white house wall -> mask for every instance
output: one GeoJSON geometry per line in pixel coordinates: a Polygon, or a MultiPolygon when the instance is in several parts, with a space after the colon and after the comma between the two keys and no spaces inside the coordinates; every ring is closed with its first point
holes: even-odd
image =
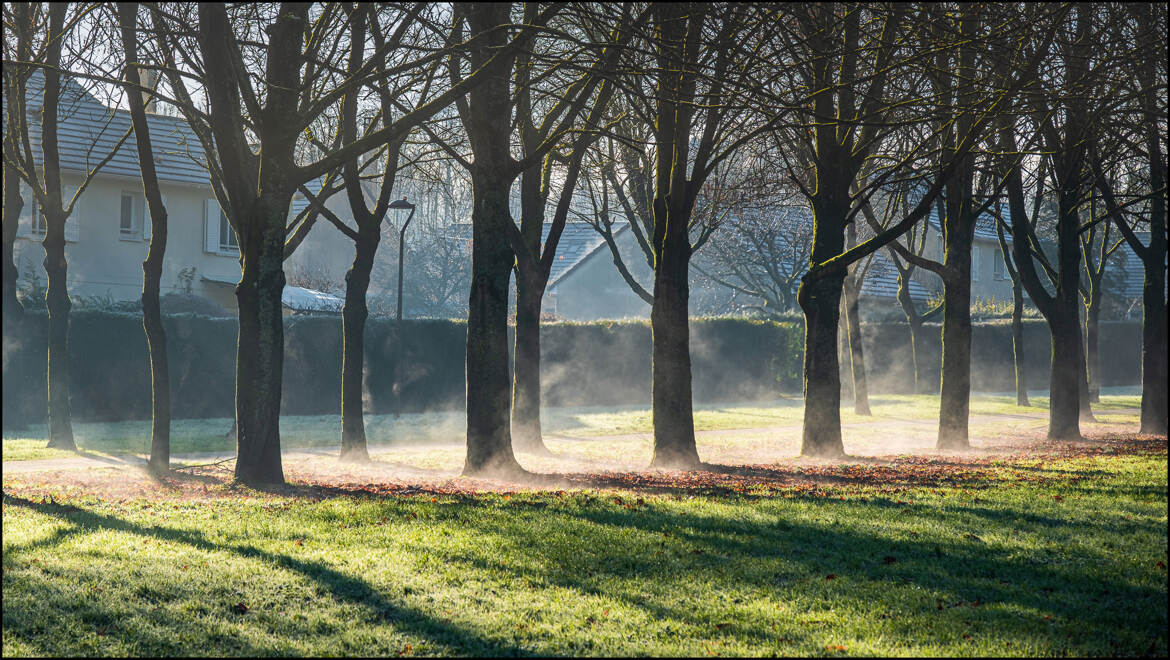
{"type": "MultiPolygon", "coordinates": [[[[100,175],[92,180],[76,206],[75,213],[79,213],[78,241],[66,242],[69,295],[76,297],[108,297],[114,300],[138,299],[142,288],[142,264],[150,242],[144,238],[129,240],[122,238],[120,227],[122,192],[131,192],[142,196],[141,180],[100,175]]],[[[204,248],[204,202],[213,198],[210,188],[163,183],[159,186],[166,199],[168,215],[168,239],[161,285],[163,294],[180,292],[179,271],[195,267],[191,293],[207,297],[230,309],[236,306],[230,286],[208,282],[202,278],[236,282],[240,276],[239,256],[231,253],[207,253],[204,248]]],[[[329,275],[341,283],[352,254],[352,243],[327,221],[321,219],[291,261],[322,262],[329,275]]],[[[14,250],[21,285],[27,285],[31,273],[35,273],[42,287],[48,282],[42,262],[44,254],[40,236],[18,236],[14,250]]],[[[78,176],[67,174],[63,178],[64,187],[80,184],[78,176]]],[[[345,204],[334,198],[329,207],[345,204]]],[[[35,202],[26,195],[25,206],[35,202]]]]}

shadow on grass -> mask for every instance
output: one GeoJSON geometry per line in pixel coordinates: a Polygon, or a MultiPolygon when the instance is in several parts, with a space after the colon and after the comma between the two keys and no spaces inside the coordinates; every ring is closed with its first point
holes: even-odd
{"type": "MultiPolygon", "coordinates": [[[[59,543],[74,535],[99,531],[113,531],[182,544],[203,552],[227,552],[282,568],[307,578],[339,602],[360,606],[378,623],[393,625],[396,629],[425,637],[441,649],[457,652],[516,656],[530,654],[525,650],[514,645],[500,644],[473,631],[433,617],[420,610],[394,602],[366,582],[318,561],[308,561],[242,544],[222,544],[208,540],[202,533],[159,526],[148,527],[71,505],[40,503],[5,493],[3,499],[5,506],[20,506],[68,522],[71,527],[58,530],[50,537],[26,545],[6,548],[4,559],[6,569],[14,556],[59,543]]],[[[24,637],[21,632],[29,629],[32,624],[21,617],[19,612],[8,612],[6,608],[4,619],[5,633],[24,637]]],[[[241,646],[237,650],[246,656],[264,653],[270,650],[250,648],[244,641],[237,638],[232,642],[241,646]]],[[[168,623],[177,629],[187,622],[174,621],[168,623]]],[[[60,654],[58,649],[43,649],[49,655],[60,654]]]]}
{"type": "MultiPolygon", "coordinates": [[[[1097,570],[1112,558],[1101,552],[1083,562],[1066,562],[1038,548],[1030,557],[1018,557],[1012,547],[994,547],[956,534],[950,541],[921,541],[868,531],[864,525],[811,524],[773,517],[765,523],[720,515],[698,515],[652,506],[638,510],[610,507],[583,507],[567,511],[579,523],[561,528],[574,543],[553,556],[532,542],[528,524],[535,512],[489,528],[506,542],[509,571],[532,582],[618,600],[647,612],[653,619],[692,623],[695,612],[677,598],[647,598],[641,590],[650,587],[670,595],[685,592],[693,584],[718,584],[728,620],[737,621],[735,603],[762,598],[785,602],[798,601],[829,609],[889,611],[892,627],[918,644],[929,645],[922,628],[943,617],[961,626],[975,620],[1004,639],[1047,641],[1054,651],[1098,654],[1166,652],[1166,592],[1097,570]]],[[[747,626],[733,633],[759,644],[774,644],[778,633],[747,626]]],[[[839,503],[854,520],[873,520],[878,513],[873,504],[839,503]]],[[[940,511],[916,509],[914,513],[955,529],[962,520],[940,511]]],[[[495,568],[493,560],[449,555],[445,561],[468,563],[475,571],[495,568]]],[[[810,633],[791,621],[783,636],[799,641],[810,633]]],[[[1085,527],[1084,532],[1112,534],[1139,531],[1085,527]]],[[[1026,523],[1056,526],[1059,521],[1029,517],[1026,523]]],[[[964,628],[950,628],[956,637],[964,628]]]]}

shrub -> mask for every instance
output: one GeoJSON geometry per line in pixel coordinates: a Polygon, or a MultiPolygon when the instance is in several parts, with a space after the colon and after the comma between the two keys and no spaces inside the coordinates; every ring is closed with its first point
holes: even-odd
{"type": "MultiPolygon", "coordinates": [[[[376,413],[460,410],[465,403],[464,360],[466,325],[463,321],[371,319],[367,322],[364,385],[365,410],[376,413]]],[[[587,323],[557,322],[541,326],[543,403],[548,406],[650,404],[651,335],[646,321],[604,321],[587,323]]],[[[774,398],[781,392],[800,393],[804,324],[726,317],[692,319],[691,348],[694,398],[701,402],[731,402],[774,398]]],[[[81,309],[71,314],[72,409],[77,420],[108,421],[150,418],[150,384],[146,344],[139,313],[81,309]]],[[[234,408],[234,372],[237,320],[192,314],[165,315],[175,418],[232,417],[234,408]]],[[[335,316],[296,316],[286,319],[282,413],[293,415],[339,414],[340,408],[341,321],[335,316]]],[[[45,313],[27,313],[21,334],[5,338],[4,388],[18,393],[5,399],[5,407],[20,406],[26,420],[45,418],[45,313]]],[[[904,323],[862,324],[871,392],[911,392],[908,328],[904,323]]],[[[972,350],[972,385],[974,390],[1011,391],[1014,387],[1010,324],[1006,321],[975,323],[972,350]]],[[[1131,322],[1102,322],[1102,385],[1136,384],[1140,376],[1140,324],[1131,322]]],[[[1031,388],[1044,388],[1048,381],[1049,334],[1042,320],[1025,320],[1025,352],[1031,388]]],[[[918,351],[928,382],[938,386],[939,324],[926,324],[918,351]]]]}

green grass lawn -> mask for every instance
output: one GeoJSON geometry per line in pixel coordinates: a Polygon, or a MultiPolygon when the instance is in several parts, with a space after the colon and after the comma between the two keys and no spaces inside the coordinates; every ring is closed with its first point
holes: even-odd
{"type": "Polygon", "coordinates": [[[841,479],[806,488],[754,487],[716,494],[695,489],[643,493],[569,490],[499,494],[344,495],[325,497],[308,488],[273,495],[212,484],[210,493],[100,499],[68,485],[27,485],[5,478],[3,513],[3,655],[373,654],[604,655],[1166,655],[1167,649],[1167,460],[1164,442],[1157,451],[1137,455],[989,460],[979,473],[954,472],[953,481],[885,478],[850,482],[854,467],[834,471],[841,479]]]}
{"type": "MultiPolygon", "coordinates": [[[[583,437],[652,432],[651,410],[643,406],[617,407],[550,408],[544,411],[543,427],[548,434],[583,437]]],[[[462,441],[466,422],[460,412],[366,416],[368,441],[372,447],[462,441]]],[[[760,404],[698,404],[695,408],[696,430],[742,429],[801,425],[803,409],[801,398],[788,398],[760,404]]],[[[148,454],[150,439],[150,421],[134,421],[110,423],[74,423],[77,445],[84,450],[108,454],[148,454]]],[[[845,424],[910,420],[937,420],[939,399],[933,395],[878,395],[871,397],[872,417],[856,416],[849,401],[842,407],[842,420],[845,424]]],[[[234,440],[223,437],[231,426],[230,418],[177,420],[172,424],[172,454],[234,451],[234,440]]],[[[339,419],[335,416],[297,416],[281,418],[282,444],[285,448],[334,447],[339,441],[339,419]]],[[[21,435],[6,435],[3,439],[3,461],[67,457],[73,454],[44,448],[47,428],[40,423],[21,435]]],[[[1046,415],[1047,398],[1033,396],[1031,408],[1016,407],[1014,396],[974,395],[971,404],[971,415],[1046,415]]],[[[1112,423],[1137,422],[1137,414],[1108,412],[1140,407],[1140,394],[1105,394],[1094,409],[1103,412],[1100,420],[1112,423]]],[[[1134,388],[1110,388],[1124,393],[1134,388]]]]}

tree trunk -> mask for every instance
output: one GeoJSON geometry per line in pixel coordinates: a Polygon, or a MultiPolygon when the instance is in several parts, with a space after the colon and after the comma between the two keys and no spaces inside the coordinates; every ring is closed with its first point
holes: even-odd
{"type": "Polygon", "coordinates": [[[1080,398],[1079,389],[1083,374],[1080,346],[1080,330],[1075,308],[1058,310],[1048,321],[1052,337],[1052,354],[1050,380],[1050,411],[1048,438],[1055,440],[1080,440],[1079,419],[1080,398]]]}
{"type": "Polygon", "coordinates": [[[1161,435],[1167,435],[1167,379],[1168,375],[1167,360],[1167,314],[1164,283],[1166,279],[1165,265],[1166,243],[1164,236],[1155,238],[1152,231],[1150,250],[1155,254],[1145,260],[1145,280],[1143,288],[1143,321],[1142,380],[1141,433],[1161,435]],[[1160,250],[1155,250],[1155,246],[1160,246],[1160,250]]]}
{"type": "Polygon", "coordinates": [[[844,456],[840,419],[840,374],[837,356],[837,340],[838,316],[844,274],[832,274],[814,279],[802,281],[798,298],[805,315],[804,382],[804,413],[801,456],[835,457],[844,456]]]}
{"type": "Polygon", "coordinates": [[[1030,403],[1028,398],[1024,351],[1022,318],[1023,304],[1022,286],[1018,276],[1013,278],[1013,307],[1011,323],[1013,344],[1013,356],[1017,401],[1018,406],[1029,407],[1030,403]]]}
{"type": "Polygon", "coordinates": [[[365,462],[369,460],[363,412],[364,331],[368,312],[366,299],[375,255],[380,239],[379,229],[376,224],[373,229],[359,229],[359,237],[355,244],[355,258],[346,276],[346,290],[342,318],[343,342],[342,367],[342,432],[340,458],[345,461],[365,462]]]}
{"type": "Polygon", "coordinates": [[[923,366],[919,353],[920,339],[922,328],[922,320],[914,320],[909,323],[911,347],[911,355],[914,372],[914,380],[915,394],[933,393],[933,388],[927,387],[927,380],[922,372],[923,366]]]}
{"type": "Polygon", "coordinates": [[[255,203],[253,212],[267,217],[253,219],[254,235],[239,241],[241,251],[247,251],[241,280],[236,289],[239,311],[239,326],[236,373],[237,460],[235,475],[239,481],[250,484],[284,483],[280,449],[279,421],[283,362],[283,337],[282,294],[285,283],[283,264],[285,218],[292,194],[277,191],[261,196],[255,203]]]}
{"type": "MultiPolygon", "coordinates": [[[[3,354],[4,371],[16,370],[15,365],[18,360],[23,360],[23,352],[18,348],[24,314],[24,310],[17,296],[17,282],[19,275],[14,259],[14,248],[20,215],[25,203],[20,194],[20,179],[15,168],[4,166],[3,171],[3,221],[2,226],[3,240],[2,245],[3,257],[2,326],[4,339],[3,354]]],[[[23,388],[12,386],[3,388],[3,410],[2,422],[4,430],[23,430],[26,426],[20,393],[23,388]]],[[[5,149],[10,148],[6,137],[5,149]]]]}
{"type": "Polygon", "coordinates": [[[955,277],[944,279],[944,300],[942,336],[942,370],[940,396],[940,417],[937,445],[938,449],[969,449],[968,423],[970,402],[970,357],[972,334],[970,314],[970,275],[970,244],[965,255],[966,268],[961,267],[965,256],[957,253],[953,258],[948,247],[948,266],[956,269],[955,277]]]}
{"type": "Polygon", "coordinates": [[[853,388],[854,412],[859,415],[872,416],[868,399],[868,390],[862,340],[859,307],[859,302],[861,282],[852,283],[848,282],[844,285],[845,309],[848,342],[850,353],[850,362],[853,388]]]}
{"type": "Polygon", "coordinates": [[[1101,306],[1101,296],[1098,286],[1094,287],[1091,299],[1086,311],[1085,345],[1088,386],[1088,402],[1100,402],[1100,390],[1099,333],[1099,329],[1101,306]]]}
{"type": "Polygon", "coordinates": [[[1078,379],[1078,406],[1079,418],[1081,422],[1095,422],[1091,407],[1089,390],[1085,341],[1085,335],[1080,323],[1079,311],[1075,311],[1079,305],[1074,305],[1074,317],[1076,321],[1077,335],[1076,349],[1077,353],[1077,362],[1079,366],[1078,379]]]}
{"type": "Polygon", "coordinates": [[[170,448],[171,394],[166,336],[161,316],[160,291],[163,256],[167,237],[165,211],[161,218],[152,213],[152,226],[151,245],[142,267],[144,275],[142,296],[143,326],[147,339],[151,372],[152,400],[152,428],[149,466],[158,471],[169,470],[170,448]],[[161,221],[154,224],[156,218],[161,221]]]}
{"type": "MultiPolygon", "coordinates": [[[[152,230],[146,259],[142,262],[143,276],[143,289],[141,299],[144,331],[147,339],[151,373],[152,413],[151,449],[149,465],[154,471],[163,472],[169,470],[170,447],[171,395],[165,330],[162,323],[160,297],[161,280],[168,235],[168,219],[158,182],[150,133],[143,96],[138,90],[130,87],[128,97],[137,153],[152,230]]],[[[135,24],[138,8],[137,3],[118,3],[117,7],[121,24],[121,40],[127,63],[125,79],[133,86],[140,85],[135,24]]]]}
{"type": "Polygon", "coordinates": [[[668,212],[666,202],[656,200],[656,214],[670,212],[673,217],[660,221],[668,223],[664,244],[659,250],[654,276],[654,300],[651,313],[651,326],[653,347],[652,386],[654,449],[651,467],[665,469],[694,469],[700,466],[694,433],[691,364],[689,350],[689,238],[685,230],[687,216],[672,207],[668,212]]]}
{"type": "Polygon", "coordinates": [[[71,420],[69,353],[68,341],[71,304],[67,289],[67,264],[65,254],[65,217],[46,210],[46,236],[42,243],[46,255],[43,262],[47,276],[46,304],[48,313],[47,372],[49,436],[48,447],[76,451],[71,420]]]}
{"type": "Polygon", "coordinates": [[[540,328],[540,317],[543,286],[517,273],[515,341],[514,346],[514,372],[511,431],[514,450],[547,455],[551,453],[543,443],[540,413],[541,401],[540,363],[541,359],[540,328]]]}
{"type": "Polygon", "coordinates": [[[507,335],[508,288],[514,257],[505,235],[505,223],[512,223],[508,208],[509,182],[482,171],[473,174],[474,189],[472,279],[469,300],[466,353],[467,407],[467,453],[464,475],[512,478],[523,477],[526,473],[515,459],[510,431],[510,398],[507,335]]]}

